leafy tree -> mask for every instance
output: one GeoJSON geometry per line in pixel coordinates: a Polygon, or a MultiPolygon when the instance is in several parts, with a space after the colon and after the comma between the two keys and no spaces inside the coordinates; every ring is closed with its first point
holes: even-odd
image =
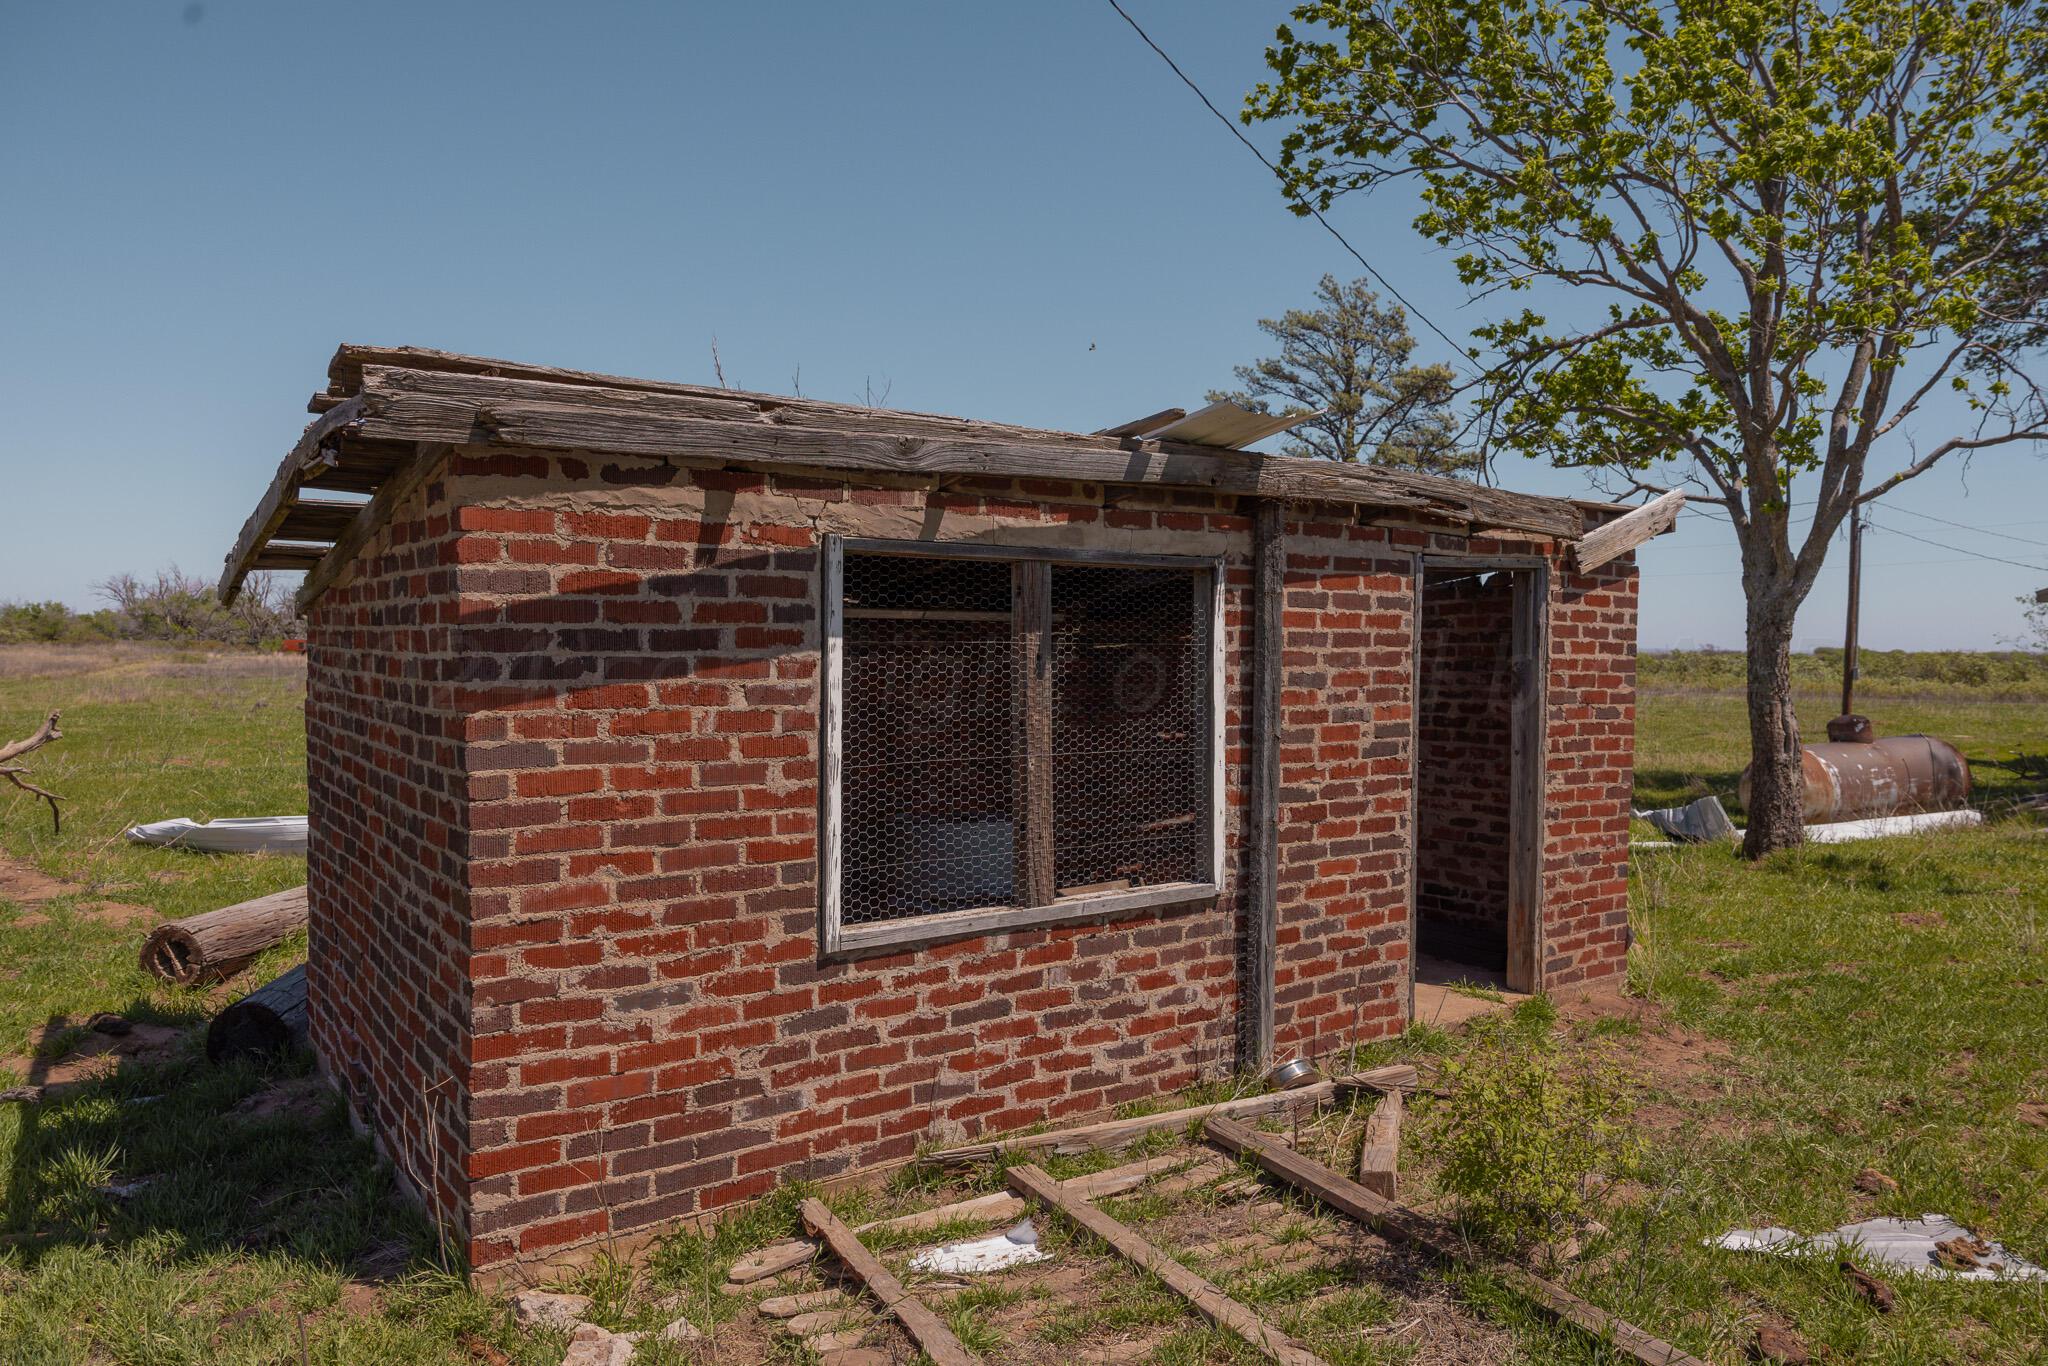
{"type": "Polygon", "coordinates": [[[1258,412],[1305,415],[1305,422],[1291,432],[1284,448],[1288,454],[1354,463],[1362,461],[1449,474],[1477,470],[1478,456],[1456,445],[1449,409],[1454,373],[1445,365],[1409,366],[1415,342],[1400,306],[1383,307],[1363,279],[1344,284],[1326,273],[1316,287],[1317,308],[1288,310],[1280,319],[1260,319],[1258,327],[1280,344],[1280,355],[1233,368],[1242,390],[1209,392],[1209,402],[1229,400],[1258,412]]]}
{"type": "Polygon", "coordinates": [[[1419,183],[1419,231],[1456,251],[1460,277],[1479,298],[1517,290],[1573,310],[1568,321],[1525,307],[1474,331],[1493,355],[1477,397],[1488,440],[1560,463],[1637,473],[1672,460],[1731,523],[1742,563],[1754,780],[1746,849],[1754,857],[1801,839],[1798,743],[1787,664],[1793,620],[1846,516],[1954,454],[2048,436],[2048,403],[2024,367],[2042,334],[2048,279],[2039,245],[2048,189],[2048,40],[2040,7],[2010,0],[1331,0],[1299,6],[1266,55],[1274,76],[1249,95],[1244,119],[1283,121],[1282,179],[1299,212],[1403,179],[1419,183]],[[1811,502],[1812,526],[1794,542],[1794,497],[1811,502]],[[1904,447],[1893,472],[1877,478],[1869,462],[1904,447]]]}

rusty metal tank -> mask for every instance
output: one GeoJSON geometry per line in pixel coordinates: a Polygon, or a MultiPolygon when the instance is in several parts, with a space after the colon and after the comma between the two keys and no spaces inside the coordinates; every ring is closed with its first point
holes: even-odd
{"type": "MultiPolygon", "coordinates": [[[[1964,805],[1971,789],[1970,769],[1960,753],[1948,742],[1924,734],[1880,738],[1867,743],[1831,742],[1803,746],[1804,822],[1816,824],[1954,808],[1964,805]]],[[[1739,789],[1745,806],[1750,798],[1750,769],[1744,768],[1739,789]]]]}

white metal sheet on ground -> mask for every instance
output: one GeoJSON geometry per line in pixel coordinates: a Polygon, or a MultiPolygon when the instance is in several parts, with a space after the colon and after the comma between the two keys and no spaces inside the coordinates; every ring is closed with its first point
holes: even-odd
{"type": "Polygon", "coordinates": [[[1779,1226],[1735,1230],[1707,1243],[1729,1250],[1765,1252],[1783,1256],[1819,1255],[1854,1249],[1875,1261],[1903,1272],[1931,1277],[1971,1280],[2048,1280],[2048,1272],[1991,1241],[1972,1256],[1980,1265],[1961,1267],[1944,1264],[1936,1244],[1974,1241],[1974,1234],[1942,1214],[1926,1214],[1917,1219],[1882,1217],[1851,1224],[1810,1237],[1779,1226]]]}
{"type": "Polygon", "coordinates": [[[1879,817],[1805,826],[1805,839],[1811,843],[1837,843],[1947,829],[1972,827],[1983,824],[1983,814],[1975,809],[1879,817]]]}
{"type": "Polygon", "coordinates": [[[129,841],[160,847],[175,847],[215,853],[305,854],[307,846],[309,819],[305,816],[278,816],[274,817],[218,819],[202,824],[183,817],[130,827],[123,833],[129,841]]]}

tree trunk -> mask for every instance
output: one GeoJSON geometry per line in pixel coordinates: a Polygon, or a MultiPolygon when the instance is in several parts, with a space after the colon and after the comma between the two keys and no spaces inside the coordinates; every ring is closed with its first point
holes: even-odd
{"type": "Polygon", "coordinates": [[[1801,595],[1786,588],[1747,590],[1747,698],[1752,756],[1744,854],[1753,859],[1802,843],[1804,794],[1799,731],[1793,705],[1789,658],[1794,618],[1801,595]]]}

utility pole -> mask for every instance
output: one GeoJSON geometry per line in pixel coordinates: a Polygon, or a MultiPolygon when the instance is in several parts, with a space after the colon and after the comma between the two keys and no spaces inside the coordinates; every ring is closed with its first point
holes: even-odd
{"type": "Polygon", "coordinates": [[[1851,512],[1848,569],[1847,608],[1844,651],[1842,695],[1842,716],[1854,714],[1854,687],[1858,672],[1858,623],[1860,596],[1860,555],[1862,524],[1862,510],[1858,507],[1851,512]]]}

